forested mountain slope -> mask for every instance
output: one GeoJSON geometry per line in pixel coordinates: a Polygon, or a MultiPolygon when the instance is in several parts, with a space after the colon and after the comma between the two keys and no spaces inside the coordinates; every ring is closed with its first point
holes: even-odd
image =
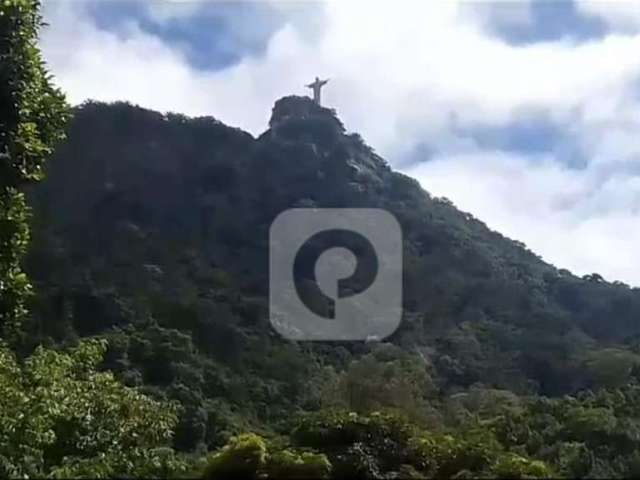
{"type": "Polygon", "coordinates": [[[259,138],[210,118],[189,118],[176,114],[165,115],[126,104],[86,103],[75,110],[66,139],[48,165],[46,179],[28,192],[34,209],[32,249],[26,266],[38,293],[23,344],[26,352],[36,343],[72,343],[79,337],[101,335],[110,339],[105,365],[128,385],[137,385],[156,396],[176,399],[185,407],[173,443],[182,450],[219,446],[232,434],[249,428],[266,432],[286,432],[293,412],[310,411],[335,403],[359,412],[382,406],[399,408],[429,425],[446,422],[444,406],[460,393],[509,391],[516,395],[558,396],[601,387],[616,388],[634,380],[640,345],[640,292],[625,285],[607,283],[597,275],[579,278],[544,262],[520,243],[506,238],[445,200],[430,196],[412,179],[394,171],[356,134],[348,134],[334,111],[317,106],[309,98],[290,96],[276,101],[269,127],[259,138]],[[290,343],[277,336],[268,321],[268,236],[270,223],[284,208],[311,207],[379,207],[395,214],[404,232],[404,314],[402,324],[386,346],[373,343],[290,343]],[[369,377],[372,383],[344,392],[345,383],[369,377]],[[377,385],[391,382],[397,382],[389,390],[377,385]]]}

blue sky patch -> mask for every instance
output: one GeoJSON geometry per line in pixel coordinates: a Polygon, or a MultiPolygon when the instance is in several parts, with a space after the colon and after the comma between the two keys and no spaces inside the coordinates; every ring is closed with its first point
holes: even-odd
{"type": "MultiPolygon", "coordinates": [[[[154,3],[140,0],[126,0],[115,2],[89,0],[85,6],[96,24],[99,28],[121,34],[125,32],[124,26],[134,22],[144,31],[155,36],[183,52],[191,66],[198,69],[214,70],[226,68],[240,61],[243,57],[263,54],[272,35],[287,22],[303,22],[305,18],[313,18],[313,15],[305,15],[312,9],[318,9],[318,4],[301,3],[291,5],[285,10],[277,9],[265,2],[236,2],[204,1],[194,9],[192,3],[187,11],[179,12],[185,5],[161,5],[166,9],[176,9],[175,14],[163,16],[153,14],[154,3]]],[[[313,31],[313,26],[305,22],[304,28],[313,31]]]]}
{"type": "MultiPolygon", "coordinates": [[[[587,16],[579,12],[572,0],[532,0],[529,11],[531,20],[529,23],[517,23],[498,21],[490,22],[490,31],[495,35],[511,45],[523,45],[540,42],[564,40],[575,42],[581,42],[601,38],[608,33],[607,25],[599,18],[587,16]]],[[[497,2],[490,7],[495,9],[506,8],[505,3],[497,2]]]]}

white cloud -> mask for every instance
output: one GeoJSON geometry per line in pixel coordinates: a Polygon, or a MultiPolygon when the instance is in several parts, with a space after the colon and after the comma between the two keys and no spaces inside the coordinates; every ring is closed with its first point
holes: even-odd
{"type": "Polygon", "coordinates": [[[609,279],[620,279],[637,282],[640,259],[637,253],[637,242],[640,237],[640,178],[616,174],[604,180],[596,171],[586,170],[578,172],[570,170],[549,158],[541,158],[532,164],[530,159],[493,152],[484,152],[436,159],[405,171],[419,180],[434,195],[450,197],[460,209],[472,212],[477,217],[488,221],[489,226],[508,236],[524,240],[527,245],[546,260],[580,274],[599,272],[609,279]]]}
{"type": "MultiPolygon", "coordinates": [[[[316,75],[332,77],[323,95],[326,104],[336,107],[343,121],[394,163],[408,156],[421,143],[437,148],[439,158],[408,171],[419,178],[427,189],[445,196],[508,235],[520,239],[546,259],[581,274],[598,271],[609,278],[640,284],[640,254],[633,255],[632,244],[640,241],[639,188],[631,168],[640,154],[640,110],[637,81],[640,74],[640,35],[625,30],[583,44],[563,41],[512,46],[486,33],[487,13],[472,15],[455,1],[412,3],[391,9],[389,2],[355,1],[327,2],[323,16],[323,35],[311,38],[298,23],[289,23],[272,36],[263,56],[245,57],[241,63],[219,71],[194,70],[179,49],[131,25],[125,32],[114,33],[98,29],[77,2],[51,2],[46,5],[46,18],[52,26],[42,36],[43,51],[62,87],[76,103],[88,98],[107,100],[125,99],[151,108],[178,111],[193,115],[208,114],[257,134],[265,128],[273,101],[286,94],[307,94],[303,85],[316,75]],[[516,158],[497,151],[482,151],[474,141],[456,134],[462,126],[505,126],[523,110],[543,110],[567,135],[590,163],[584,171],[567,170],[551,156],[543,159],[516,158]]],[[[530,22],[525,8],[505,12],[503,22],[530,22]]]]}

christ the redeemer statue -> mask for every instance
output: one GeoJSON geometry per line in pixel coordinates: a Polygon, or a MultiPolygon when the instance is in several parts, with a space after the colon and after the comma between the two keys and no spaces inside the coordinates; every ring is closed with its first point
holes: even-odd
{"type": "Polygon", "coordinates": [[[321,89],[330,79],[322,80],[316,77],[314,82],[305,86],[313,89],[313,99],[316,104],[320,105],[321,101],[321,89]]]}

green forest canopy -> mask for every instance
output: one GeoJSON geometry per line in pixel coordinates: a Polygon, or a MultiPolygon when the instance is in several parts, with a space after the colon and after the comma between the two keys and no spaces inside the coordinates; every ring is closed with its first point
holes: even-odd
{"type": "Polygon", "coordinates": [[[9,0],[0,4],[0,315],[3,342],[0,348],[0,475],[15,477],[203,476],[207,478],[293,477],[340,478],[618,476],[640,475],[638,353],[640,298],[636,289],[608,283],[596,274],[581,278],[547,264],[523,246],[491,230],[444,199],[433,198],[409,178],[395,172],[356,134],[348,135],[335,113],[298,96],[276,101],[269,130],[257,138],[212,119],[160,114],[122,103],[108,105],[90,102],[70,111],[46,71],[37,47],[39,4],[32,0],[9,0]],[[295,206],[368,206],[388,209],[398,218],[405,234],[404,318],[401,328],[385,343],[293,343],[279,338],[269,326],[266,306],[268,225],[281,210],[295,206]]]}

